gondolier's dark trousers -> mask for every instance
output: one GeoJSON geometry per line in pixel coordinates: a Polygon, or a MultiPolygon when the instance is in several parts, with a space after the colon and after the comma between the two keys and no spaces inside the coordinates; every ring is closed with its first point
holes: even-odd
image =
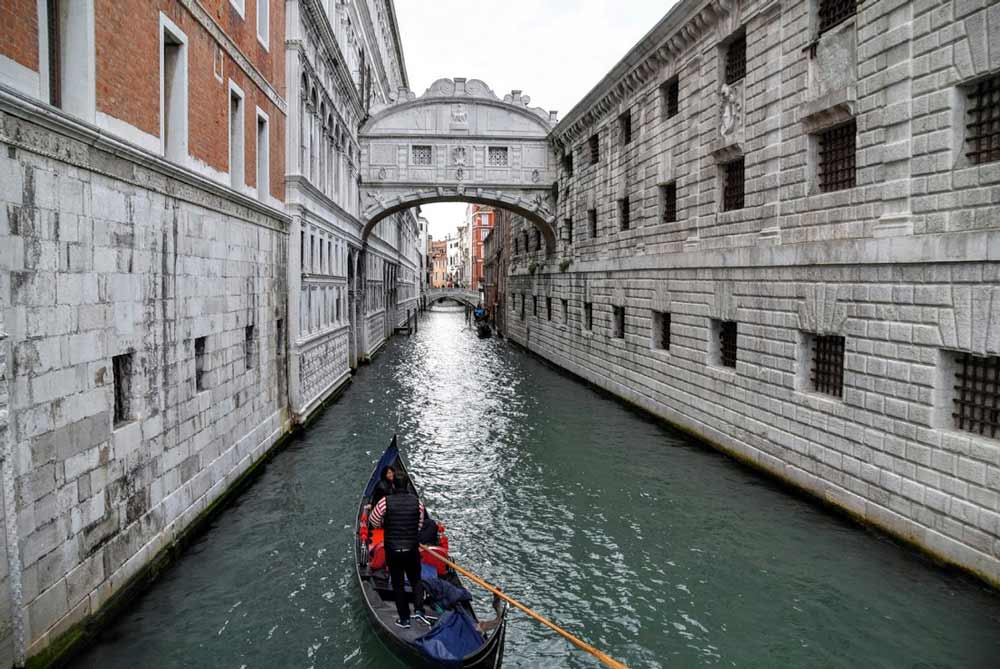
{"type": "Polygon", "coordinates": [[[423,599],[423,585],[420,579],[421,573],[421,562],[418,548],[405,551],[386,550],[386,557],[387,564],[390,574],[397,611],[399,618],[405,620],[411,616],[404,588],[404,573],[411,584],[415,609],[421,607],[423,599]]]}

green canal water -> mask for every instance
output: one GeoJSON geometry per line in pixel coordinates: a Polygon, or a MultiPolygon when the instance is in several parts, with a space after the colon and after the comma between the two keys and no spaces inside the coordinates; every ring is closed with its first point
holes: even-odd
{"type": "MultiPolygon", "coordinates": [[[[362,368],[345,394],[269,465],[261,476],[168,571],[75,664],[79,667],[400,667],[369,628],[351,566],[352,514],[373,463],[396,431],[430,510],[446,524],[457,560],[631,667],[1000,667],[1000,596],[971,579],[937,567],[912,550],[859,527],[749,471],[721,455],[630,410],[502,342],[477,339],[460,313],[429,313],[415,337],[394,339],[372,365],[362,368]]],[[[595,661],[518,612],[512,612],[504,667],[597,667],[595,661]]]]}

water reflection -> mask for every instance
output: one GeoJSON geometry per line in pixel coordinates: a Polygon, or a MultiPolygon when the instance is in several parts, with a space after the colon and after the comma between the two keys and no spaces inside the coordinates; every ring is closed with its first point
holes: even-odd
{"type": "MultiPolygon", "coordinates": [[[[396,431],[431,511],[447,525],[456,559],[632,667],[738,666],[909,667],[994,667],[1000,650],[1000,598],[968,579],[940,571],[910,551],[864,531],[780,489],[725,458],[655,424],[497,340],[478,340],[460,312],[429,314],[414,337],[396,339],[306,434],[270,464],[266,472],[162,580],[124,616],[78,664],[84,667],[399,666],[372,634],[360,606],[350,556],[351,513],[371,465],[396,431]]],[[[596,667],[596,662],[524,616],[513,613],[508,637],[506,667],[596,667]]]]}

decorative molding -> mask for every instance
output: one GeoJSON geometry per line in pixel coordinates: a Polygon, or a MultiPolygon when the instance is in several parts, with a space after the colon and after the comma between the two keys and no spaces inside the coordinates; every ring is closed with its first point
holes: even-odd
{"type": "Polygon", "coordinates": [[[851,296],[851,287],[845,285],[810,283],[798,285],[798,295],[800,302],[798,309],[798,326],[801,330],[821,335],[844,335],[848,316],[847,303],[851,296]]]}

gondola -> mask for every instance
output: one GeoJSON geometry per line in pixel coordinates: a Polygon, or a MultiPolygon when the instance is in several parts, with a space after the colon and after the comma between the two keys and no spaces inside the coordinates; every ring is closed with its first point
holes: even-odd
{"type": "Polygon", "coordinates": [[[492,332],[491,328],[488,324],[484,323],[479,323],[477,326],[477,334],[478,338],[482,339],[486,339],[492,337],[492,332]]]}
{"type": "MultiPolygon", "coordinates": [[[[492,620],[480,620],[471,601],[461,601],[447,609],[437,606],[428,606],[430,626],[414,619],[410,629],[402,629],[394,625],[396,614],[395,602],[387,570],[379,564],[377,550],[371,553],[376,537],[368,529],[368,506],[375,488],[386,467],[393,466],[396,471],[408,472],[394,436],[391,443],[377,463],[361,497],[356,518],[355,545],[356,573],[367,613],[376,632],[385,645],[412,667],[431,668],[448,667],[478,669],[496,669],[502,666],[508,604],[495,595],[491,606],[492,620]],[[448,637],[452,629],[463,625],[464,638],[460,639],[448,637]],[[460,654],[452,653],[455,648],[464,649],[460,654]],[[470,628],[475,639],[470,646],[470,628]],[[441,643],[431,643],[431,637],[441,643]]],[[[425,557],[425,571],[430,573],[430,566],[438,579],[460,588],[465,587],[459,575],[450,568],[425,557]]],[[[439,543],[444,550],[448,548],[442,531],[439,543]]],[[[407,595],[412,592],[407,584],[407,595]]]]}

